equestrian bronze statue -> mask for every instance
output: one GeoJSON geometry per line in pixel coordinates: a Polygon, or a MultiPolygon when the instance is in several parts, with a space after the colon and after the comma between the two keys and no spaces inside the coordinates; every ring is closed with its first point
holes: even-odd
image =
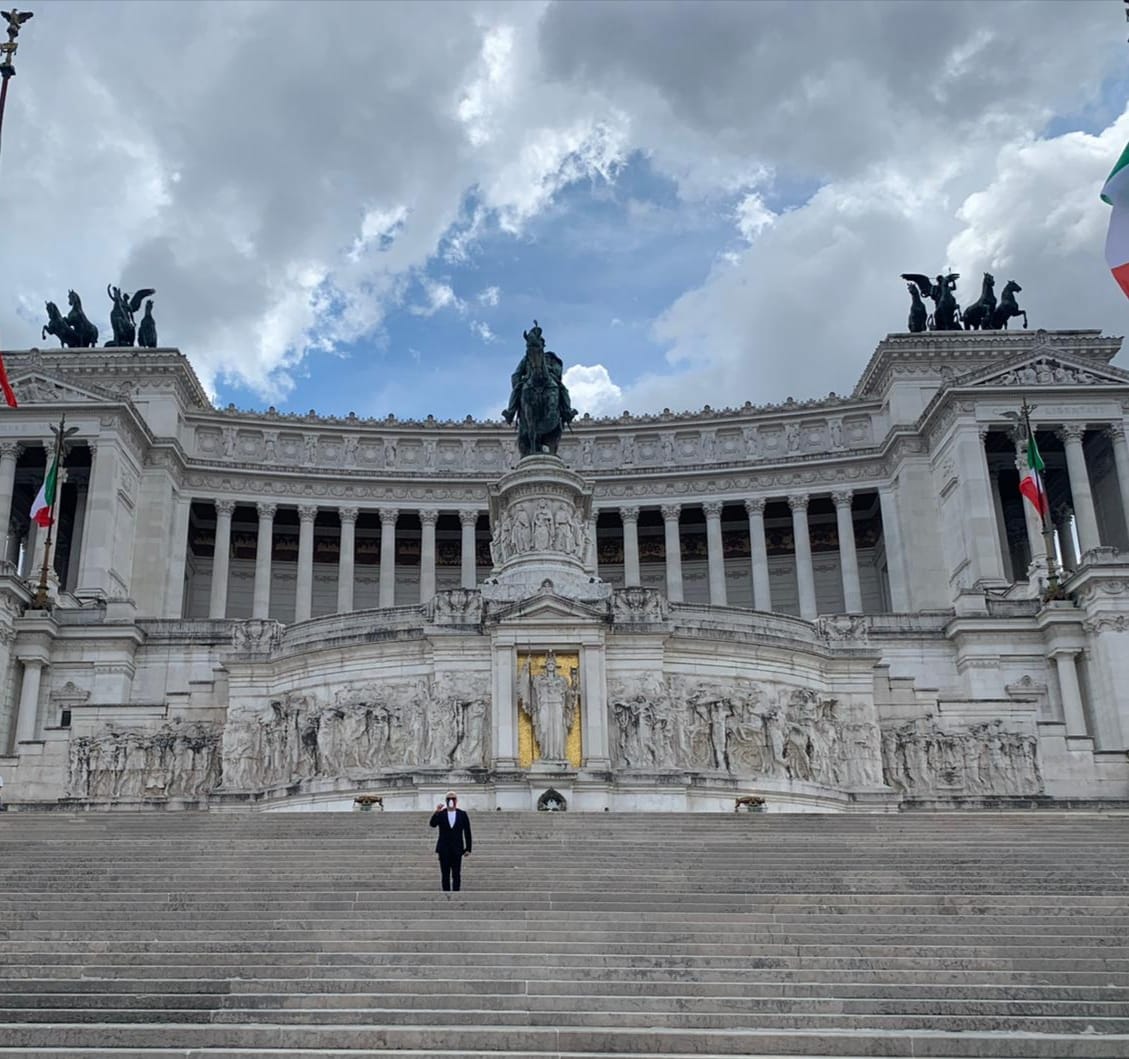
{"type": "Polygon", "coordinates": [[[571,405],[567,388],[563,381],[563,362],[555,353],[546,349],[541,327],[535,319],[533,329],[522,333],[526,343],[526,352],[511,378],[511,394],[508,406],[502,414],[508,424],[517,419],[519,453],[522,457],[544,453],[556,455],[563,429],[577,414],[571,405]]]}

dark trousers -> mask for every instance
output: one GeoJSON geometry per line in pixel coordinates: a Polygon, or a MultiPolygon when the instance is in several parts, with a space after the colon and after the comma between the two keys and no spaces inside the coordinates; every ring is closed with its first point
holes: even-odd
{"type": "Polygon", "coordinates": [[[461,868],[462,852],[456,853],[439,852],[439,857],[442,881],[442,890],[447,891],[459,891],[461,884],[461,868]]]}

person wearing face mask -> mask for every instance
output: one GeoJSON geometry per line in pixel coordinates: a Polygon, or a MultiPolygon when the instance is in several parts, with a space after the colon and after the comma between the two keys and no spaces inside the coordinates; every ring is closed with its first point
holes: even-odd
{"type": "Polygon", "coordinates": [[[436,852],[439,858],[443,891],[459,892],[461,885],[461,864],[463,856],[471,854],[472,844],[471,827],[468,814],[457,807],[457,795],[452,791],[447,791],[445,802],[438,805],[430,820],[430,826],[438,829],[436,852]]]}

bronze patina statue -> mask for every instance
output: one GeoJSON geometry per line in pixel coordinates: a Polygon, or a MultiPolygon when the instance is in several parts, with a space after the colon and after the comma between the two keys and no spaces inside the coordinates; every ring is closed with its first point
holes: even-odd
{"type": "Polygon", "coordinates": [[[113,339],[105,344],[109,347],[132,347],[135,341],[136,327],[134,317],[145,299],[156,293],[155,289],[142,289],[130,295],[119,288],[107,285],[107,294],[113,305],[111,313],[111,325],[113,332],[113,339]]]}
{"type": "Polygon", "coordinates": [[[1002,293],[999,304],[994,310],[991,317],[991,329],[1007,329],[1007,321],[1016,316],[1023,316],[1023,326],[1026,330],[1028,325],[1026,312],[1018,306],[1015,294],[1022,291],[1021,285],[1012,280],[1006,284],[1002,293]]]}
{"type": "Polygon", "coordinates": [[[555,353],[546,349],[541,327],[535,319],[533,329],[522,333],[526,343],[526,352],[511,378],[511,394],[508,406],[502,414],[507,423],[512,423],[517,417],[519,450],[522,457],[545,452],[555,455],[563,429],[578,413],[572,408],[567,388],[563,382],[563,362],[555,353]]]}
{"type": "Polygon", "coordinates": [[[935,282],[930,281],[926,275],[905,273],[901,278],[917,286],[922,296],[930,298],[934,303],[934,310],[928,319],[929,330],[961,330],[960,309],[953,294],[959,274],[938,275],[935,282]]]}
{"type": "Polygon", "coordinates": [[[54,302],[46,302],[48,321],[42,330],[41,338],[46,338],[49,333],[58,337],[62,346],[68,348],[85,348],[97,345],[98,329],[85,315],[79,295],[73,290],[69,290],[68,295],[70,310],[66,317],[62,315],[54,302]]]}
{"type": "Polygon", "coordinates": [[[995,279],[991,273],[984,272],[980,298],[962,311],[957,304],[953,294],[959,274],[938,275],[934,282],[922,274],[902,274],[902,278],[908,281],[912,302],[909,320],[909,332],[921,332],[927,330],[986,330],[1007,329],[1009,319],[1022,315],[1024,328],[1028,327],[1026,311],[1018,306],[1015,295],[1023,289],[1013,280],[1006,284],[998,302],[994,291],[995,279]],[[921,296],[932,298],[935,311],[927,316],[921,296]]]}
{"type": "Polygon", "coordinates": [[[994,291],[994,276],[990,273],[985,272],[982,285],[982,290],[979,300],[966,308],[962,314],[965,330],[990,329],[992,317],[997,305],[997,301],[994,291]]]}
{"type": "Polygon", "coordinates": [[[138,346],[145,348],[156,348],[158,344],[156,325],[152,314],[153,300],[147,300],[145,304],[145,314],[138,327],[138,346]]]}
{"type": "Polygon", "coordinates": [[[927,328],[927,309],[916,286],[912,283],[907,283],[907,288],[911,297],[911,306],[908,321],[908,330],[912,333],[924,332],[927,328]]]}

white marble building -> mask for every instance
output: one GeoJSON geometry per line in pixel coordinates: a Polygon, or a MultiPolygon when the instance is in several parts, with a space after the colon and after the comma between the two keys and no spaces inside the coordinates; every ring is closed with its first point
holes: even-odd
{"type": "Polygon", "coordinates": [[[999,804],[1001,799],[1129,800],[1129,487],[1129,373],[1109,366],[1121,342],[1092,331],[892,334],[880,343],[852,394],[775,405],[578,421],[555,459],[517,462],[513,434],[504,424],[318,417],[214,409],[178,350],[5,351],[20,407],[0,414],[0,504],[10,527],[0,573],[0,771],[8,804],[237,809],[349,808],[358,791],[382,795],[386,809],[427,807],[453,782],[471,807],[530,808],[551,788],[575,811],[656,806],[730,811],[736,794],[764,795],[770,809],[891,810],[902,804],[999,804]],[[1048,570],[1038,520],[1020,497],[1014,416],[1023,395],[1033,404],[1068,600],[1040,602],[1048,570]],[[48,611],[29,608],[44,546],[27,512],[44,473],[49,427],[64,413],[77,429],[66,457],[48,611]]]}

